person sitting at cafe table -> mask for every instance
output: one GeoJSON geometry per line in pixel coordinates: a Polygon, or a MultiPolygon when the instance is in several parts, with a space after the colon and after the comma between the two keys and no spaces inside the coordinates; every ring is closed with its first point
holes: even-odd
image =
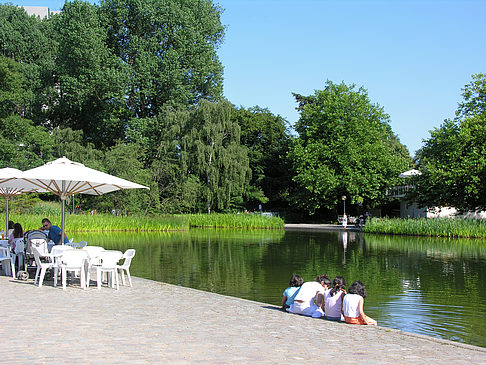
{"type": "Polygon", "coordinates": [[[10,220],[8,222],[8,237],[10,238],[12,236],[14,229],[14,222],[10,220]]]}
{"type": "MultiPolygon", "coordinates": [[[[45,218],[42,221],[42,225],[41,230],[48,230],[47,237],[49,239],[53,241],[55,245],[60,245],[62,244],[61,239],[61,232],[62,232],[61,228],[56,225],[52,225],[52,224],[49,219],[45,218]]],[[[65,233],[64,236],[64,243],[68,243],[69,241],[65,233]]]]}

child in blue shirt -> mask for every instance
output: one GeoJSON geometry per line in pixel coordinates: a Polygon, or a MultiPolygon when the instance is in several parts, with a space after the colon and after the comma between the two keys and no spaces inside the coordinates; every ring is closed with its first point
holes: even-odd
{"type": "Polygon", "coordinates": [[[290,305],[294,303],[294,299],[298,292],[300,288],[304,282],[303,278],[299,275],[297,274],[293,274],[290,279],[289,283],[289,287],[284,290],[282,300],[282,305],[281,310],[285,310],[290,307],[290,305]]]}

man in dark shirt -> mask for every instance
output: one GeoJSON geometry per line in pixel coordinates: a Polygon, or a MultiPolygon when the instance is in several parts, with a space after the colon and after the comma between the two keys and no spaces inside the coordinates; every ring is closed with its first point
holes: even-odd
{"type": "MultiPolygon", "coordinates": [[[[51,240],[57,245],[61,245],[62,244],[61,237],[62,229],[54,224],[53,226],[49,219],[45,218],[42,221],[42,230],[48,230],[47,238],[51,240]]],[[[64,243],[68,243],[69,241],[65,234],[64,235],[64,243]]]]}

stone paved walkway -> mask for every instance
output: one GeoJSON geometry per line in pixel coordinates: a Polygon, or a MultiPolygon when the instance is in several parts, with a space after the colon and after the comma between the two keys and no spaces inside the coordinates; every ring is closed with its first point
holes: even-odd
{"type": "Polygon", "coordinates": [[[74,285],[64,290],[52,287],[52,281],[42,288],[34,287],[32,280],[23,283],[1,275],[0,282],[2,320],[0,330],[1,339],[0,358],[4,364],[48,363],[63,364],[121,364],[172,363],[179,364],[206,363],[216,364],[251,363],[277,364],[290,363],[317,363],[337,362],[341,364],[468,364],[486,363],[486,349],[406,333],[385,328],[348,325],[284,313],[266,304],[135,278],[133,288],[122,287],[117,291],[105,287],[100,291],[92,287],[85,291],[74,285]]]}

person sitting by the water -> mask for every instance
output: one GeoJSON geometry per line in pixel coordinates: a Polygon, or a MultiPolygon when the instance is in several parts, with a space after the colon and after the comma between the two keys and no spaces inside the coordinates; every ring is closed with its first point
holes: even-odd
{"type": "Polygon", "coordinates": [[[366,298],[366,290],[364,284],[360,281],[356,281],[348,288],[348,293],[344,297],[342,307],[342,313],[344,316],[346,323],[362,325],[377,325],[376,321],[365,314],[363,309],[364,305],[364,298],[366,298]]]}
{"type": "Polygon", "coordinates": [[[294,303],[290,307],[288,311],[292,313],[319,318],[324,315],[322,308],[321,308],[324,302],[324,295],[325,291],[331,283],[327,275],[320,275],[312,282],[305,282],[301,287],[294,299],[294,303]]]}
{"type": "Polygon", "coordinates": [[[346,283],[344,278],[341,276],[336,276],[333,281],[332,285],[332,289],[326,291],[324,297],[324,303],[325,319],[333,321],[340,321],[341,319],[342,304],[343,298],[346,293],[345,287],[346,283]]]}
{"type": "Polygon", "coordinates": [[[294,302],[294,299],[298,292],[299,292],[300,288],[304,282],[302,277],[301,276],[297,274],[293,274],[290,279],[289,283],[289,287],[284,290],[282,300],[282,305],[281,310],[285,310],[291,306],[294,302]]]}
{"type": "MultiPolygon", "coordinates": [[[[52,224],[49,219],[45,218],[42,221],[42,225],[41,230],[48,231],[47,236],[47,238],[53,241],[55,245],[60,245],[62,244],[61,237],[61,232],[62,232],[61,228],[57,226],[52,224]]],[[[64,235],[64,243],[68,243],[69,241],[65,233],[64,235]]]]}

